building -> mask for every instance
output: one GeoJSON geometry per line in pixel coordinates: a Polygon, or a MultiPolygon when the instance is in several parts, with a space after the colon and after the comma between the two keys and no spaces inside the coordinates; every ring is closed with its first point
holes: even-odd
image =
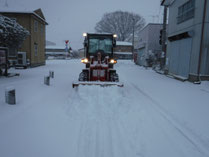
{"type": "Polygon", "coordinates": [[[78,48],[78,53],[80,58],[84,58],[85,57],[84,54],[84,48],[80,48],[79,50],[78,48]]]}
{"type": "Polygon", "coordinates": [[[46,53],[46,58],[50,57],[54,57],[59,59],[63,59],[67,57],[68,57],[69,53],[68,52],[68,48],[67,51],[65,46],[63,46],[49,45],[48,46],[47,45],[45,49],[46,53]]]}
{"type": "Polygon", "coordinates": [[[209,0],[163,0],[161,5],[165,5],[169,7],[169,11],[168,36],[167,50],[166,61],[166,67],[168,70],[169,74],[173,75],[180,78],[187,79],[191,81],[209,80],[209,0]]]}
{"type": "Polygon", "coordinates": [[[116,43],[116,47],[114,49],[114,56],[118,59],[132,59],[132,43],[121,41],[117,41],[116,43]]]}
{"type": "Polygon", "coordinates": [[[136,47],[136,58],[135,60],[136,64],[143,66],[149,66],[147,62],[148,56],[149,58],[150,54],[153,59],[155,57],[158,58],[162,49],[162,47],[159,42],[160,36],[160,32],[163,27],[163,25],[161,24],[155,23],[151,23],[147,25],[137,34],[138,36],[138,43],[136,47]]]}
{"type": "Polygon", "coordinates": [[[4,47],[0,47],[0,76],[5,75],[3,76],[8,76],[8,49],[4,47]]]}
{"type": "Polygon", "coordinates": [[[46,25],[48,25],[41,9],[38,9],[34,11],[22,11],[24,12],[18,11],[1,11],[0,9],[0,14],[6,16],[15,20],[21,25],[25,28],[30,32],[30,34],[26,39],[21,47],[18,51],[25,52],[26,52],[27,56],[27,58],[30,62],[30,64],[33,68],[35,66],[44,65],[45,63],[45,49],[46,29],[46,25]]]}

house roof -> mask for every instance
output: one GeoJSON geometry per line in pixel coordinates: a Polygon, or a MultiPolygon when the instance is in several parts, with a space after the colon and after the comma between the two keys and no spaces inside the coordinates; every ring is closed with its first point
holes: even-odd
{"type": "Polygon", "coordinates": [[[51,45],[45,46],[46,49],[65,49],[67,47],[63,46],[51,45]]]}
{"type": "Polygon", "coordinates": [[[169,6],[176,0],[161,0],[161,5],[168,6],[169,6]]]}
{"type": "Polygon", "coordinates": [[[132,43],[123,41],[116,41],[116,45],[123,46],[132,46],[132,43]]]}
{"type": "Polygon", "coordinates": [[[44,17],[42,12],[41,9],[38,9],[34,11],[24,11],[16,10],[8,8],[2,8],[4,9],[0,8],[0,15],[1,13],[16,14],[31,14],[35,16],[45,23],[47,26],[48,24],[45,19],[45,17],[44,17]]]}
{"type": "Polygon", "coordinates": [[[132,55],[132,52],[114,52],[114,54],[121,55],[132,55]]]}

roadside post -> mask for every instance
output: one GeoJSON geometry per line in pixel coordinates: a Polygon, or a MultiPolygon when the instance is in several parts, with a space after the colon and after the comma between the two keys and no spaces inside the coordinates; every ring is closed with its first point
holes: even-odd
{"type": "Polygon", "coordinates": [[[15,94],[16,96],[15,92],[15,88],[13,87],[7,87],[5,91],[5,100],[7,104],[14,105],[16,104],[16,97],[15,94]]]}
{"type": "Polygon", "coordinates": [[[44,79],[44,84],[49,86],[50,84],[50,77],[49,76],[45,76],[44,79]]]}

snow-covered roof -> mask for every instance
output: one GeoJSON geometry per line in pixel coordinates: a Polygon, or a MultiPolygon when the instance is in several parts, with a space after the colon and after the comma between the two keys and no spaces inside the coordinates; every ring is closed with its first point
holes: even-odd
{"type": "Polygon", "coordinates": [[[40,19],[48,25],[48,24],[45,19],[44,19],[34,12],[32,11],[4,11],[0,10],[0,14],[3,13],[10,13],[23,14],[32,14],[39,18],[40,19]]]}
{"type": "Polygon", "coordinates": [[[121,55],[132,55],[132,52],[114,52],[114,54],[121,55]]]}
{"type": "Polygon", "coordinates": [[[67,52],[45,52],[45,54],[50,55],[65,55],[69,53],[67,52]]]}
{"type": "Polygon", "coordinates": [[[51,45],[49,45],[44,48],[49,49],[65,49],[67,47],[63,46],[51,45]]]}
{"type": "Polygon", "coordinates": [[[38,18],[44,22],[46,23],[44,24],[48,24],[45,19],[40,16],[36,13],[35,12],[35,11],[28,10],[27,8],[23,7],[23,5],[17,2],[15,1],[17,0],[12,0],[8,1],[5,1],[5,4],[2,0],[0,3],[0,14],[3,13],[10,13],[25,14],[32,14],[36,16],[38,18]]]}
{"type": "Polygon", "coordinates": [[[117,40],[116,45],[123,46],[132,46],[132,43],[123,41],[118,41],[117,40]]]}

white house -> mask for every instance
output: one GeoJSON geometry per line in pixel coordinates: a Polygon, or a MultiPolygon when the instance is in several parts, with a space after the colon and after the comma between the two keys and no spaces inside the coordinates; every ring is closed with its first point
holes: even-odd
{"type": "Polygon", "coordinates": [[[209,4],[208,0],[163,0],[161,4],[169,6],[169,11],[168,36],[168,41],[166,61],[166,67],[169,73],[178,77],[182,77],[191,81],[209,80],[209,4]]]}

